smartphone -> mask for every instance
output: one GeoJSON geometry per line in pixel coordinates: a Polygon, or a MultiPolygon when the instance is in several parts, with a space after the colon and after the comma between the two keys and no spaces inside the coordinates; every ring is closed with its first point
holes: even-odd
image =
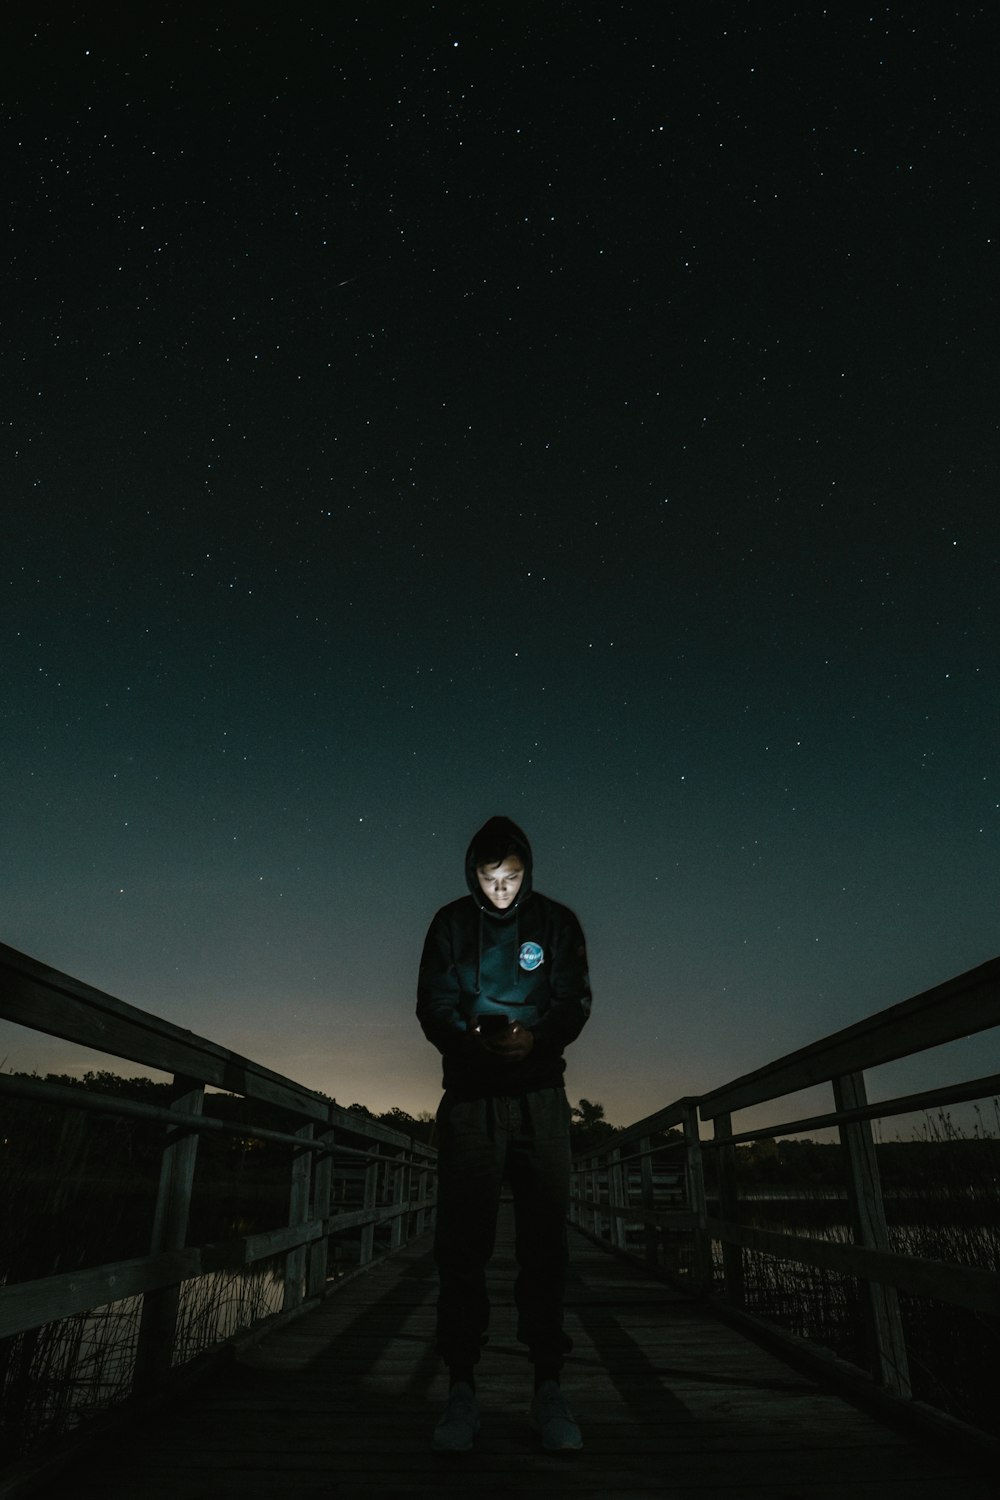
{"type": "Polygon", "coordinates": [[[507,1030],[510,1024],[509,1018],[502,1014],[492,1013],[478,1016],[475,1021],[474,1030],[484,1038],[495,1037],[507,1030]]]}

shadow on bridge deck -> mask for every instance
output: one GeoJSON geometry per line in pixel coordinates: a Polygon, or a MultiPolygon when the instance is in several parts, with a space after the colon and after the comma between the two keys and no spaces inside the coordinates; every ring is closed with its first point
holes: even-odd
{"type": "Polygon", "coordinates": [[[495,1319],[478,1378],[484,1426],[474,1454],[444,1457],[430,1452],[430,1432],[446,1393],[445,1375],[432,1352],[434,1273],[428,1244],[413,1247],[346,1285],[320,1307],[243,1352],[237,1364],[83,1462],[44,1493],[116,1500],[301,1500],[305,1497],[424,1497],[471,1493],[476,1499],[524,1494],[624,1500],[663,1495],[689,1500],[984,1500],[996,1492],[934,1448],[917,1446],[823,1390],[625,1261],[608,1255],[571,1230],[573,1265],[567,1325],[576,1345],[563,1381],[584,1432],[585,1448],[579,1455],[541,1454],[526,1422],[531,1370],[514,1337],[512,1232],[506,1208],[492,1274],[495,1319]]]}

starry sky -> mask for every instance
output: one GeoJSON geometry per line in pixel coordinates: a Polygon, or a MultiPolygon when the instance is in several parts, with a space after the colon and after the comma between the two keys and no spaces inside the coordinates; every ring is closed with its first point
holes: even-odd
{"type": "MultiPolygon", "coordinates": [[[[414,4],[372,5],[10,8],[2,154],[11,210],[3,262],[0,728],[0,940],[350,1103],[434,1109],[440,1064],[413,1019],[417,957],[432,911],[464,891],[463,849],[486,816],[508,813],[533,839],[537,887],[577,910],[589,941],[595,997],[593,1021],[569,1053],[569,1097],[598,1099],[618,1124],[727,1079],[996,955],[1000,830],[996,324],[995,49],[992,6],[706,5],[414,4]]],[[[6,1067],[84,1071],[96,1055],[3,1027],[6,1067]]],[[[926,1059],[883,1084],[885,1092],[950,1081],[926,1059]]],[[[961,1076],[1000,1067],[980,1043],[949,1049],[961,1076]]]]}

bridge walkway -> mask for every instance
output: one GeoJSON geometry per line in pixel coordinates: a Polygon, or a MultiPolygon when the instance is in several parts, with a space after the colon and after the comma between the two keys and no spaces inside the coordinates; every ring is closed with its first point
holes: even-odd
{"type": "Polygon", "coordinates": [[[637,1500],[655,1495],[690,1500],[993,1500],[995,1489],[936,1447],[917,1444],[828,1392],[631,1264],[608,1254],[571,1229],[572,1266],[567,1325],[576,1345],[563,1381],[584,1433],[585,1447],[578,1455],[545,1455],[526,1424],[531,1370],[514,1337],[512,1224],[506,1207],[491,1273],[495,1320],[477,1379],[484,1425],[473,1454],[443,1457],[430,1451],[430,1433],[446,1394],[446,1377],[432,1351],[434,1271],[428,1242],[420,1242],[353,1280],[312,1311],[243,1350],[233,1365],[83,1459],[42,1494],[109,1500],[375,1500],[469,1495],[485,1500],[524,1494],[592,1500],[637,1500]]]}

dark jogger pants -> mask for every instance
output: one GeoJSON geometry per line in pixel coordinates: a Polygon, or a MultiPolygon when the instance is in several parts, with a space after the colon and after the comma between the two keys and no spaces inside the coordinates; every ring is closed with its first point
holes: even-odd
{"type": "Polygon", "coordinates": [[[434,1250],[440,1279],[437,1326],[437,1348],[449,1366],[471,1366],[477,1362],[490,1320],[485,1271],[493,1252],[501,1184],[506,1177],[513,1191],[518,1271],[514,1288],[519,1340],[528,1345],[531,1359],[559,1368],[572,1343],[562,1331],[563,1294],[568,1260],[566,1229],[570,1162],[569,1105],[562,1087],[512,1096],[460,1101],[446,1092],[438,1113],[439,1191],[434,1250]]]}

